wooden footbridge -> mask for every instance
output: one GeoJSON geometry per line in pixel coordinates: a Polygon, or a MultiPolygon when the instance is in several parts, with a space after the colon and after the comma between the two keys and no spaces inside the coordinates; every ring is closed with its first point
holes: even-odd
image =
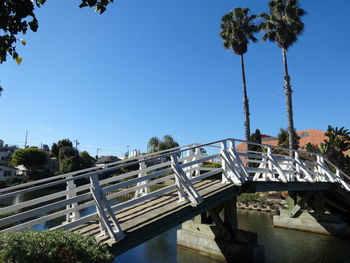
{"type": "MultiPolygon", "coordinates": [[[[0,208],[0,232],[13,232],[32,228],[63,229],[94,236],[100,241],[109,243],[117,253],[121,253],[187,220],[221,205],[242,193],[249,192],[282,191],[325,191],[330,194],[328,205],[330,210],[340,212],[349,219],[349,206],[341,206],[345,196],[349,201],[350,191],[350,178],[328,160],[322,154],[297,151],[266,145],[251,143],[234,139],[226,139],[205,144],[192,144],[141,156],[113,163],[69,173],[6,188],[0,190],[0,201],[9,205],[0,208]],[[245,150],[238,150],[237,145],[243,143],[245,150]]],[[[217,216],[215,223],[221,224],[217,216]]]]}

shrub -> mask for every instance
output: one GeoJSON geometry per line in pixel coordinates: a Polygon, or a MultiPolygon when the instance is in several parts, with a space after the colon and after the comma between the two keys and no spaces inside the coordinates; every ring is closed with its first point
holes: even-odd
{"type": "Polygon", "coordinates": [[[207,164],[201,165],[201,167],[214,168],[221,168],[222,167],[220,163],[209,163],[211,164],[207,164]]]}
{"type": "Polygon", "coordinates": [[[11,233],[4,233],[0,234],[0,263],[76,263],[109,263],[113,262],[114,256],[109,252],[107,244],[98,244],[93,237],[87,237],[70,232],[62,231],[43,231],[41,232],[30,230],[11,233]]]}

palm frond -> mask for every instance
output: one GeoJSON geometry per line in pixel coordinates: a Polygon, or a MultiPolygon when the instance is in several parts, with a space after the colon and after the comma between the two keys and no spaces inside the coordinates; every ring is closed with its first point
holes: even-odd
{"type": "Polygon", "coordinates": [[[301,20],[301,17],[307,13],[301,8],[300,8],[298,0],[271,0],[269,3],[269,14],[264,13],[259,16],[265,20],[261,25],[260,29],[268,32],[263,36],[262,40],[268,40],[275,42],[282,48],[286,50],[297,41],[299,35],[303,32],[304,28],[304,24],[301,20]]]}
{"type": "Polygon", "coordinates": [[[249,16],[249,8],[236,8],[229,12],[222,17],[221,30],[220,35],[224,41],[223,45],[225,49],[232,49],[236,55],[242,55],[247,52],[249,40],[250,41],[256,42],[257,40],[254,35],[256,33],[259,31],[259,26],[253,23],[257,16],[253,15],[249,16]]]}

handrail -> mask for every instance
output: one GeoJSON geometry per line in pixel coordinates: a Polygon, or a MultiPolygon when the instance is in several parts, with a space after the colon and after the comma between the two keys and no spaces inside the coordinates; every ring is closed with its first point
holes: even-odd
{"type": "MultiPolygon", "coordinates": [[[[116,162],[110,163],[100,167],[94,167],[72,172],[51,177],[27,183],[21,184],[16,186],[0,189],[0,193],[6,192],[20,188],[24,188],[24,187],[57,180],[49,185],[55,185],[64,183],[68,181],[75,180],[93,175],[94,173],[89,172],[109,172],[144,162],[151,161],[160,158],[168,157],[172,154],[177,154],[198,148],[209,146],[211,147],[214,144],[220,143],[224,141],[229,141],[245,143],[253,145],[275,149],[290,151],[300,153],[317,156],[317,153],[309,152],[298,150],[293,150],[286,148],[264,144],[257,143],[253,142],[248,142],[243,140],[231,138],[224,139],[203,144],[197,143],[188,144],[183,146],[174,147],[170,149],[165,150],[131,158],[126,160],[121,160],[116,162]],[[64,178],[66,178],[65,180],[59,180],[64,178]],[[70,178],[67,177],[73,176],[70,178]]],[[[23,192],[19,191],[14,193],[18,194],[23,192]]],[[[0,199],[3,197],[0,194],[0,199]]],[[[328,161],[325,157],[324,159],[328,161]]]]}
{"type": "MultiPolygon", "coordinates": [[[[56,189],[54,193],[0,208],[0,214],[13,213],[0,220],[0,226],[9,225],[9,232],[32,226],[36,223],[49,221],[67,215],[67,222],[61,228],[69,228],[88,220],[106,218],[106,211],[110,213],[132,204],[136,204],[140,202],[174,190],[178,191],[180,200],[186,195],[192,203],[200,203],[201,199],[192,183],[222,172],[222,182],[240,185],[247,181],[296,182],[338,182],[349,192],[350,186],[342,178],[350,179],[347,175],[327,159],[320,154],[288,149],[282,147],[265,144],[247,142],[239,139],[228,138],[202,144],[194,143],[127,159],[104,165],[64,174],[0,190],[0,199],[35,191],[61,184],[68,184],[66,189],[56,189]],[[100,209],[95,214],[70,220],[77,211],[93,205],[100,209]],[[98,179],[98,175],[119,170],[123,168],[138,165],[137,169],[104,179],[98,179]],[[239,151],[235,149],[236,142],[262,147],[266,152],[245,150],[239,151]],[[124,194],[133,192],[135,198],[112,206],[110,200],[124,194]],[[200,164],[210,160],[218,160],[221,164],[221,168],[211,168],[201,169],[200,164]],[[299,153],[321,157],[327,163],[309,161],[305,155],[300,158],[299,153]],[[170,184],[160,190],[149,190],[151,186],[171,179],[170,184]],[[210,150],[210,154],[201,154],[194,149],[212,147],[217,151],[210,150]],[[293,156],[274,153],[274,149],[294,152],[293,156]],[[85,182],[79,186],[75,186],[74,181],[87,177],[91,183],[85,182]],[[147,168],[143,163],[160,160],[147,168]],[[336,174],[329,170],[326,164],[337,170],[336,174]],[[148,189],[143,193],[135,193],[141,189],[148,189]],[[248,165],[255,163],[255,168],[248,165]],[[228,141],[230,146],[224,147],[228,141]],[[190,153],[185,156],[186,151],[190,153]]],[[[104,224],[108,226],[108,222],[104,220],[104,224]]],[[[107,232],[111,234],[111,228],[107,232]]]]}

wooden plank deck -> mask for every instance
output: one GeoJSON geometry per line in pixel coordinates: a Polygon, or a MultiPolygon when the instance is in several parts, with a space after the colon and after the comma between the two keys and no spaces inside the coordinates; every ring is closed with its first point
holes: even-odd
{"type": "Polygon", "coordinates": [[[72,231],[85,235],[93,235],[101,242],[109,244],[113,249],[115,253],[119,254],[142,243],[147,240],[167,230],[172,228],[193,217],[228,200],[232,199],[237,193],[238,188],[230,184],[223,184],[217,180],[207,180],[196,183],[194,186],[203,198],[203,202],[195,207],[189,202],[178,202],[178,195],[176,190],[168,194],[145,201],[143,203],[128,207],[117,212],[116,216],[124,232],[125,236],[124,240],[118,241],[108,238],[99,238],[100,231],[99,222],[96,220],[73,229],[72,231]]]}

